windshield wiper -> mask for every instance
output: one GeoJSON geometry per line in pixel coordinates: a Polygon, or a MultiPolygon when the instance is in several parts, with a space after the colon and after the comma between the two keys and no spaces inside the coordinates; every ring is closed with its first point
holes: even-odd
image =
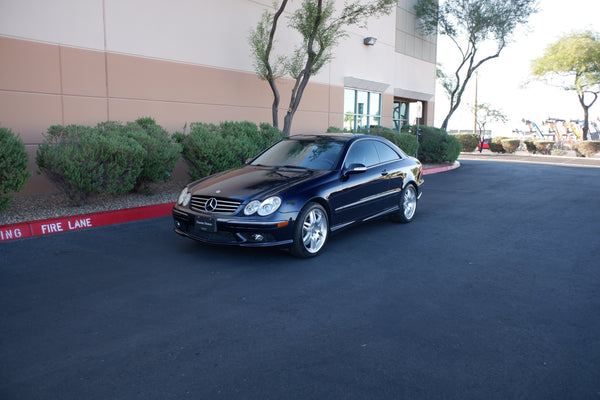
{"type": "Polygon", "coordinates": [[[294,165],[279,165],[281,166],[277,166],[277,168],[294,168],[301,169],[310,170],[310,168],[302,166],[294,165]]]}

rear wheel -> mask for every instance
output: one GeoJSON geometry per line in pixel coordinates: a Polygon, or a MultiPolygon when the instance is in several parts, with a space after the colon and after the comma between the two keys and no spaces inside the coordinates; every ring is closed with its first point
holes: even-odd
{"type": "Polygon", "coordinates": [[[311,202],[306,205],[300,213],[295,223],[293,242],[291,248],[291,253],[296,256],[305,258],[317,256],[323,248],[327,240],[329,228],[327,213],[323,207],[317,203],[311,202]]]}
{"type": "Polygon", "coordinates": [[[393,220],[397,222],[408,223],[412,221],[416,212],[417,202],[417,193],[416,189],[412,184],[408,184],[401,192],[400,201],[400,208],[392,217],[393,220]]]}

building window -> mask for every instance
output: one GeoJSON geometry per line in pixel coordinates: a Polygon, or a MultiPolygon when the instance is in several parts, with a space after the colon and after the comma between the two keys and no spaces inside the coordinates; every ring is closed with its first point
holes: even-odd
{"type": "Polygon", "coordinates": [[[371,92],[354,89],[345,89],[344,98],[344,130],[350,132],[368,132],[370,126],[381,125],[381,93],[371,92]]]}
{"type": "Polygon", "coordinates": [[[400,131],[403,126],[408,123],[409,117],[409,102],[405,101],[394,101],[393,116],[394,130],[400,131]]]}

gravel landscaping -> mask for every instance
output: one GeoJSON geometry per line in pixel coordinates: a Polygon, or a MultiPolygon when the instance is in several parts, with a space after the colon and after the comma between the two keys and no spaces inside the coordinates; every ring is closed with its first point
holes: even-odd
{"type": "Polygon", "coordinates": [[[0,212],[0,225],[4,225],[53,218],[85,214],[114,210],[175,202],[180,192],[186,185],[186,181],[170,181],[151,185],[152,194],[148,195],[133,193],[122,195],[99,195],[90,197],[84,206],[78,207],[71,205],[67,196],[62,193],[58,193],[30,196],[19,196],[12,199],[7,210],[0,212]]]}

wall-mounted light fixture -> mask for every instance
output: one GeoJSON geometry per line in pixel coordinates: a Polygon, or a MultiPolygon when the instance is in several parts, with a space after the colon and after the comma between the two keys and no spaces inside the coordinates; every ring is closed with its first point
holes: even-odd
{"type": "Polygon", "coordinates": [[[375,44],[377,40],[377,38],[373,37],[365,37],[363,41],[364,45],[371,46],[375,44]]]}

